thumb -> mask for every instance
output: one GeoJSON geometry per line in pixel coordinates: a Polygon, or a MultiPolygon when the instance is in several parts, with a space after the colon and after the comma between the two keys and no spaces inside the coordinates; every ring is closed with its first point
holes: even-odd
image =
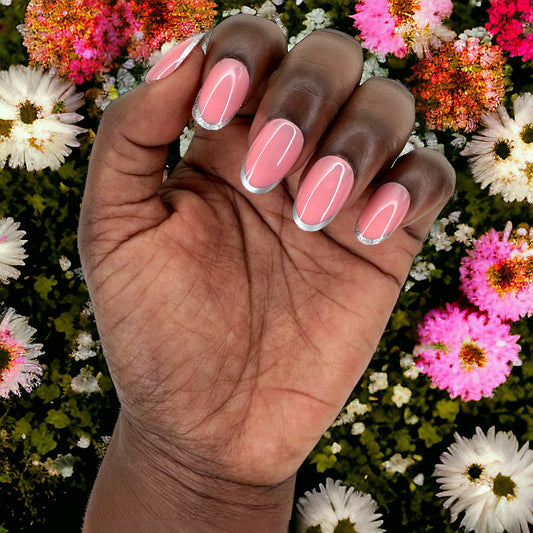
{"type": "MultiPolygon", "coordinates": [[[[199,90],[204,57],[200,46],[190,47],[200,42],[201,36],[191,42],[180,46],[168,53],[178,59],[177,48],[182,47],[188,55],[174,72],[156,81],[141,84],[112,103],[104,112],[92,150],[80,218],[79,237],[80,253],[97,238],[99,243],[112,249],[132,236],[162,223],[169,216],[157,193],[162,182],[168,152],[168,144],[176,140],[189,120],[196,95],[199,90]]],[[[164,64],[168,65],[173,58],[164,56],[148,75],[146,80],[152,80],[164,70],[164,64]]],[[[106,251],[99,247],[98,252],[105,255],[106,251]]]]}

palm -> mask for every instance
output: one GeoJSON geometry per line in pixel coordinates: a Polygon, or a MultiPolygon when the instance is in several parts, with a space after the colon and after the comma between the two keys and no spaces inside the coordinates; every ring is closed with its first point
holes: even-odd
{"type": "Polygon", "coordinates": [[[102,258],[93,272],[93,298],[100,323],[100,330],[115,383],[126,415],[133,423],[164,437],[178,450],[193,453],[221,465],[229,479],[277,483],[291,475],[336,415],[369,361],[379,340],[405,275],[420,242],[401,231],[385,244],[371,249],[357,244],[351,229],[356,213],[340,216],[324,232],[304,233],[292,223],[292,187],[297,187],[297,175],[266,195],[252,198],[238,183],[241,163],[247,149],[247,125],[235,123],[221,132],[195,139],[185,160],[163,186],[162,196],[173,213],[154,226],[110,248],[105,232],[92,243],[94,255],[102,258]],[[216,168],[207,166],[207,161],[218,161],[216,168]]]}

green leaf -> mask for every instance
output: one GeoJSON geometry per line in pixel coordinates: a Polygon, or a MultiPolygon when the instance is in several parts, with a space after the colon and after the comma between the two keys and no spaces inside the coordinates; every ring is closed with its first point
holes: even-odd
{"type": "Polygon", "coordinates": [[[436,414],[441,418],[449,421],[454,422],[457,415],[459,413],[460,407],[458,402],[453,400],[443,399],[437,402],[435,406],[436,408],[436,414]]]}
{"type": "Polygon", "coordinates": [[[11,437],[16,440],[23,438],[22,436],[24,435],[27,437],[31,432],[31,425],[30,421],[33,415],[29,414],[23,418],[19,419],[16,423],[12,432],[11,433],[11,437]]]}
{"type": "Polygon", "coordinates": [[[45,421],[53,426],[58,429],[67,427],[69,425],[70,421],[69,417],[63,412],[55,409],[50,409],[45,420],[45,421]]]}
{"type": "Polygon", "coordinates": [[[53,287],[57,285],[57,282],[53,276],[49,278],[44,275],[45,274],[41,274],[35,277],[36,280],[34,284],[34,288],[41,298],[45,300],[48,299],[48,295],[53,287]]]}
{"type": "Polygon", "coordinates": [[[311,463],[315,463],[318,472],[322,473],[329,469],[333,467],[333,466],[337,461],[336,455],[330,454],[318,453],[312,458],[311,463]]]}
{"type": "Polygon", "coordinates": [[[55,440],[46,423],[42,422],[38,428],[34,429],[31,433],[31,443],[36,449],[39,454],[44,455],[51,451],[57,446],[57,442],[55,440]]]}
{"type": "Polygon", "coordinates": [[[74,322],[74,318],[70,312],[64,312],[58,317],[54,321],[55,328],[59,332],[65,333],[68,338],[74,338],[75,334],[75,330],[73,322],[74,322]]]}
{"type": "Polygon", "coordinates": [[[425,421],[418,430],[419,439],[423,440],[427,448],[429,448],[434,445],[442,441],[442,437],[438,433],[435,426],[431,422],[425,421]]]}

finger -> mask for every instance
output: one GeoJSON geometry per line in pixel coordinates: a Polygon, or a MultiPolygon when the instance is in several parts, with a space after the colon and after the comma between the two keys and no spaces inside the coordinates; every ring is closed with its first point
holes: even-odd
{"type": "MultiPolygon", "coordinates": [[[[200,46],[187,50],[189,55],[177,70],[155,82],[142,84],[112,103],[104,113],[92,151],[80,219],[80,250],[96,237],[105,235],[108,245],[112,246],[143,230],[158,224],[169,216],[157,193],[162,181],[169,143],[178,138],[190,116],[193,103],[199,87],[204,55],[200,46]],[[120,224],[115,223],[117,218],[121,220],[120,224]]],[[[166,70],[159,64],[154,69],[166,70]]],[[[164,56],[161,62],[170,62],[164,56]]],[[[175,62],[176,58],[169,58],[175,62]]]]}
{"type": "MultiPolygon", "coordinates": [[[[372,78],[357,88],[323,138],[309,165],[299,188],[293,209],[293,219],[300,228],[309,231],[320,230],[332,221],[343,207],[352,214],[361,195],[372,181],[390,167],[404,146],[411,133],[415,118],[414,99],[405,87],[394,81],[383,78],[372,78]]],[[[348,225],[353,227],[353,222],[348,225]]]]}
{"type": "Polygon", "coordinates": [[[241,109],[246,113],[256,111],[242,106],[259,95],[261,86],[272,72],[276,69],[286,53],[287,46],[285,36],[276,24],[264,18],[243,15],[228,18],[213,30],[208,50],[204,71],[203,83],[193,110],[193,116],[199,125],[208,130],[219,130],[230,122],[241,109]]]}
{"type": "Polygon", "coordinates": [[[313,152],[318,142],[332,121],[358,84],[361,76],[363,59],[360,47],[351,37],[336,31],[315,31],[293,48],[270,79],[267,89],[262,99],[252,126],[249,138],[251,146],[242,165],[241,180],[245,188],[251,192],[262,193],[269,191],[288,174],[304,164],[313,152]]]}
{"type": "Polygon", "coordinates": [[[442,154],[426,148],[413,151],[400,158],[390,171],[386,174],[381,184],[370,197],[362,210],[356,226],[356,234],[360,242],[371,245],[383,242],[400,226],[404,227],[409,233],[420,241],[424,239],[438,214],[453,194],[455,183],[455,170],[442,154]]]}

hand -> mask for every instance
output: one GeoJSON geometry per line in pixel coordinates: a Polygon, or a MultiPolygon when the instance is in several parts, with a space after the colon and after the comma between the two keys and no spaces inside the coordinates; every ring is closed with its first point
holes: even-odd
{"type": "Polygon", "coordinates": [[[106,494],[104,477],[110,461],[137,462],[144,488],[129,488],[139,502],[152,498],[151,512],[133,505],[124,516],[164,518],[171,508],[185,521],[187,510],[172,504],[172,492],[190,491],[186,504],[194,508],[192,492],[214,499],[232,486],[237,502],[244,486],[254,506],[261,500],[290,514],[290,496],[296,471],[326,429],[332,423],[367,366],[377,346],[409,269],[434,219],[449,198],[454,186],[454,170],[440,154],[426,149],[410,152],[390,168],[411,133],[415,117],[413,98],[403,86],[391,80],[374,78],[359,86],[363,56],[355,39],[335,31],[316,31],[287,54],[285,39],[278,27],[265,19],[240,16],[226,20],[213,31],[206,57],[198,46],[175,72],[160,81],[139,86],[111,105],[104,115],[93,149],[80,223],[80,253],[106,358],[121,404],[119,422],[88,511],[98,516],[98,493],[106,494]],[[162,184],[169,143],[177,138],[188,121],[197,93],[213,67],[223,58],[237,59],[250,76],[237,81],[246,101],[234,119],[220,130],[198,129],[185,157],[162,184]],[[338,216],[320,231],[303,231],[293,222],[293,204],[303,179],[319,158],[338,156],[355,172],[354,186],[338,216]],[[265,137],[265,126],[275,118],[297,125],[295,140],[284,160],[261,177],[259,168],[246,186],[260,188],[289,165],[287,177],[266,195],[249,192],[241,182],[241,166],[254,139],[265,137]],[[355,221],[377,207],[363,209],[371,194],[385,182],[395,183],[387,196],[409,209],[397,230],[381,244],[370,246],[360,243],[354,234],[355,221]]]}

